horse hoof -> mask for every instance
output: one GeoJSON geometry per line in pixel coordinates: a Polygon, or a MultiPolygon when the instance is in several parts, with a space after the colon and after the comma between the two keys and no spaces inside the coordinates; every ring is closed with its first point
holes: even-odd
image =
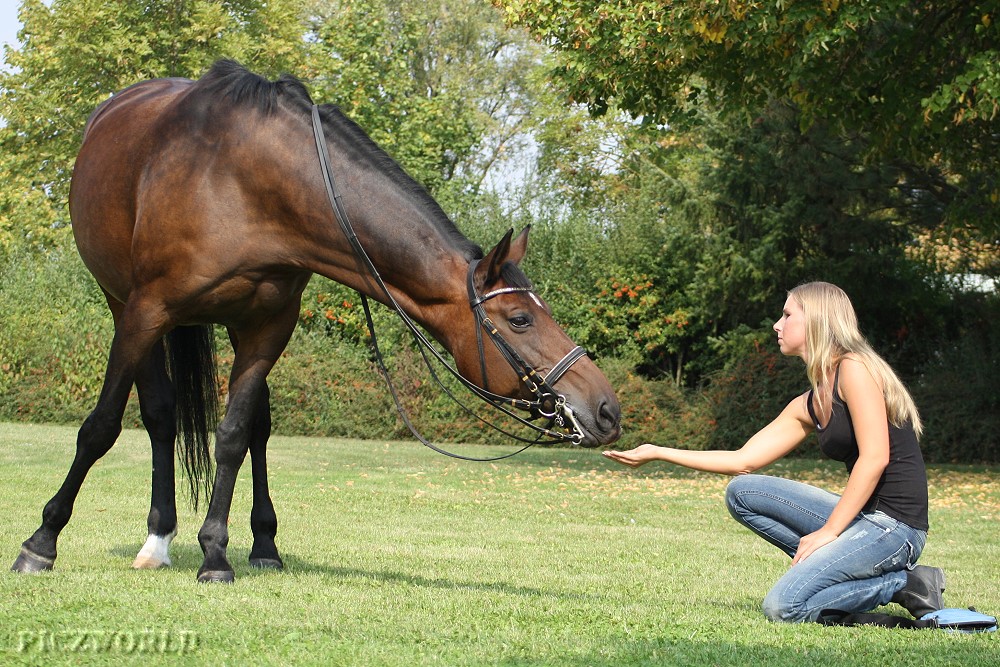
{"type": "Polygon", "coordinates": [[[169,567],[171,564],[170,560],[164,561],[151,557],[146,557],[140,554],[134,561],[132,565],[132,569],[156,569],[169,567]]]}
{"type": "Polygon", "coordinates": [[[233,571],[229,571],[209,570],[198,574],[198,583],[233,583],[235,580],[235,576],[233,571]]]}
{"type": "Polygon", "coordinates": [[[250,558],[249,563],[251,567],[259,569],[266,569],[283,570],[283,561],[279,558],[250,558]]]}
{"type": "Polygon", "coordinates": [[[22,547],[21,551],[11,568],[12,571],[24,573],[36,573],[44,571],[49,571],[53,569],[54,559],[50,559],[36,554],[22,547]]]}

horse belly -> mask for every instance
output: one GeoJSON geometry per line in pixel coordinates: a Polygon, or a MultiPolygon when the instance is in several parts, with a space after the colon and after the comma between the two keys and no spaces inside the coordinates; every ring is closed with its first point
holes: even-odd
{"type": "Polygon", "coordinates": [[[293,307],[297,313],[300,298],[312,274],[307,272],[291,272],[281,271],[259,274],[249,273],[235,276],[196,294],[186,304],[177,304],[178,316],[186,323],[218,323],[237,330],[257,327],[293,307]]]}

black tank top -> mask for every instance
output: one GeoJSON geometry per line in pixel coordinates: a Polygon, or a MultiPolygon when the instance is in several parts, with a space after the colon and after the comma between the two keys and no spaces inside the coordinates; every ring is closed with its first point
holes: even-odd
{"type": "MultiPolygon", "coordinates": [[[[908,421],[901,428],[889,423],[889,437],[890,455],[889,462],[865,508],[866,511],[880,511],[919,530],[928,530],[928,488],[926,470],[915,432],[908,421]]],[[[850,474],[859,457],[859,450],[849,410],[839,395],[839,364],[834,381],[831,417],[826,427],[822,427],[813,407],[813,390],[808,393],[808,410],[816,428],[820,447],[824,454],[834,460],[844,462],[850,474]]]]}

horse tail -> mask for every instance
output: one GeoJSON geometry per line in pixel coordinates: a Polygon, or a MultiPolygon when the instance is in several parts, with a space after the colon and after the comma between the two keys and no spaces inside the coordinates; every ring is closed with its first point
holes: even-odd
{"type": "Polygon", "coordinates": [[[201,493],[210,498],[213,482],[210,437],[218,422],[219,402],[214,333],[210,325],[177,327],[168,334],[167,341],[169,371],[174,385],[176,398],[177,443],[178,455],[183,465],[189,483],[192,504],[197,510],[201,493]]]}

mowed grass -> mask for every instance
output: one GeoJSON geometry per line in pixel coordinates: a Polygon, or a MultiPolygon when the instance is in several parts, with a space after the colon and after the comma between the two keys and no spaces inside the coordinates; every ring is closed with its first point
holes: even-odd
{"type": "MultiPolygon", "coordinates": [[[[235,585],[199,585],[195,579],[202,556],[195,537],[203,517],[180,498],[180,531],[172,550],[173,568],[134,572],[129,565],[144,540],[150,476],[148,441],[142,431],[128,431],[90,474],[60,541],[55,571],[34,576],[0,572],[0,664],[385,665],[877,665],[1000,665],[1000,634],[958,635],[941,632],[772,624],[762,617],[759,601],[788,565],[787,558],[734,523],[721,502],[727,479],[663,466],[631,471],[606,462],[595,450],[537,448],[497,464],[454,461],[411,442],[372,442],[276,437],[269,448],[272,493],[279,515],[278,543],[287,567],[282,573],[248,567],[250,488],[248,464],[238,485],[231,518],[230,555],[238,576],[235,585]]],[[[947,604],[1000,613],[1000,487],[996,469],[932,468],[932,532],[922,561],[946,567],[949,579],[947,604]]],[[[41,509],[62,481],[74,452],[75,428],[0,424],[0,544],[7,569],[40,520],[41,509]]],[[[845,475],[835,463],[795,460],[768,471],[839,490],[845,475]]],[[[465,454],[489,455],[497,449],[455,446],[465,454]]]]}

